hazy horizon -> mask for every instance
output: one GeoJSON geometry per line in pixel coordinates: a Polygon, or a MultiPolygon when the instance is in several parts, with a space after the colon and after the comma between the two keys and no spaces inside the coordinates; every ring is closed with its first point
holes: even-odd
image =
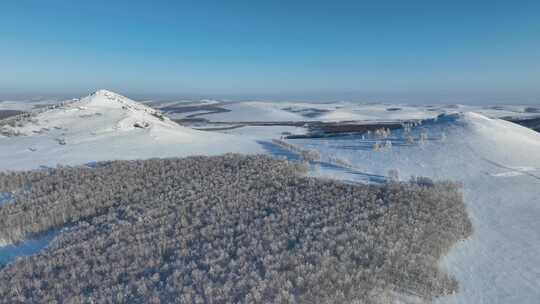
{"type": "Polygon", "coordinates": [[[0,91],[0,102],[5,100],[22,101],[36,101],[41,100],[62,101],[86,96],[99,89],[106,89],[139,101],[164,101],[213,99],[223,101],[269,101],[278,102],[282,101],[323,103],[330,102],[373,103],[433,104],[458,104],[481,105],[515,104],[524,105],[540,105],[540,90],[518,90],[509,92],[505,91],[492,90],[490,94],[480,91],[470,91],[457,93],[450,91],[428,92],[324,92],[317,94],[298,93],[294,94],[217,94],[189,93],[185,94],[141,93],[118,90],[107,88],[96,88],[78,92],[62,93],[39,93],[7,94],[0,91]]]}

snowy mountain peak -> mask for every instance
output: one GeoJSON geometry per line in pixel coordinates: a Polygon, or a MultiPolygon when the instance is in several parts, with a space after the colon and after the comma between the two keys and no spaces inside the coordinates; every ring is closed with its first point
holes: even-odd
{"type": "Polygon", "coordinates": [[[103,89],[101,89],[81,99],[82,100],[92,100],[113,101],[125,101],[129,100],[127,97],[111,91],[103,89]]]}
{"type": "Polygon", "coordinates": [[[104,89],[100,89],[91,94],[94,95],[121,95],[114,92],[104,89]]]}
{"type": "Polygon", "coordinates": [[[90,94],[90,96],[97,97],[106,98],[112,100],[117,99],[121,99],[125,100],[130,99],[118,93],[108,90],[104,89],[100,89],[90,94]]]}
{"type": "Polygon", "coordinates": [[[101,89],[96,91],[84,98],[82,99],[88,98],[97,99],[101,99],[110,101],[127,100],[128,100],[128,98],[120,94],[119,94],[105,89],[101,89]]]}
{"type": "Polygon", "coordinates": [[[54,166],[59,163],[68,164],[81,164],[92,161],[119,159],[137,159],[142,158],[184,156],[196,154],[219,154],[228,152],[261,151],[260,146],[254,141],[226,134],[198,131],[178,124],[163,115],[155,109],[108,90],[99,90],[81,99],[34,111],[16,123],[0,126],[0,168],[35,168],[41,165],[54,166]]]}
{"type": "Polygon", "coordinates": [[[134,112],[145,112],[149,114],[155,115],[159,115],[159,119],[163,120],[164,118],[158,111],[150,107],[138,102],[132,100],[124,96],[114,92],[107,90],[102,89],[95,92],[85,97],[74,103],[74,106],[81,106],[85,108],[105,108],[112,109],[110,108],[121,109],[126,110],[134,112]]]}
{"type": "Polygon", "coordinates": [[[15,126],[5,126],[0,130],[0,134],[15,135],[26,135],[60,133],[56,136],[57,141],[64,142],[68,134],[67,130],[88,133],[94,137],[99,134],[118,133],[144,129],[149,132],[163,133],[168,130],[176,130],[189,131],[170,120],[155,109],[108,90],[100,90],[80,99],[32,112],[31,119],[22,122],[15,126]]]}

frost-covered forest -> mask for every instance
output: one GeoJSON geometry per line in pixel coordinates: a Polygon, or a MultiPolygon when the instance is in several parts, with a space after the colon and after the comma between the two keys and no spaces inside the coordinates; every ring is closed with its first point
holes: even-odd
{"type": "Polygon", "coordinates": [[[0,207],[0,239],[13,243],[55,228],[65,227],[58,237],[42,252],[33,256],[22,257],[0,269],[0,303],[340,303],[386,303],[398,295],[411,295],[426,300],[458,289],[457,282],[437,268],[437,261],[453,244],[471,234],[471,227],[458,185],[447,182],[428,183],[425,179],[389,183],[381,186],[351,184],[302,176],[303,166],[265,156],[243,156],[231,154],[217,157],[192,157],[181,159],[154,159],[142,161],[116,161],[100,163],[93,167],[61,167],[46,171],[0,173],[0,192],[9,192],[14,200],[0,207]]]}

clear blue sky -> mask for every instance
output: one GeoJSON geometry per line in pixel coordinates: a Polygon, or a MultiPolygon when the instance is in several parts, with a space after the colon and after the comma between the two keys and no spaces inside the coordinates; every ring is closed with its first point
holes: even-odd
{"type": "Polygon", "coordinates": [[[257,97],[271,99],[371,99],[384,98],[407,99],[471,98],[486,99],[502,97],[518,101],[540,101],[540,1],[455,0],[451,1],[318,1],[314,0],[264,1],[99,1],[51,0],[46,1],[0,0],[0,95],[63,94],[84,94],[98,88],[108,88],[128,95],[151,96],[208,96],[257,97]]]}

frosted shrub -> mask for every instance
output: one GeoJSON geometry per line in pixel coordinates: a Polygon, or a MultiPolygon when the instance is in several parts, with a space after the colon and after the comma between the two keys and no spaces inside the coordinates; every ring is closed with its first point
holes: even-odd
{"type": "Polygon", "coordinates": [[[441,142],[445,142],[447,137],[445,132],[442,132],[440,136],[440,140],[441,142]]]}
{"type": "Polygon", "coordinates": [[[399,174],[399,170],[397,169],[392,169],[388,171],[388,179],[393,182],[398,182],[400,179],[399,174]]]}
{"type": "Polygon", "coordinates": [[[425,130],[420,133],[420,137],[418,142],[422,145],[427,143],[428,139],[428,135],[425,130]]]}
{"type": "Polygon", "coordinates": [[[301,156],[303,160],[308,161],[319,161],[321,157],[320,152],[314,149],[305,149],[280,139],[274,139],[273,138],[272,143],[290,151],[297,154],[301,156]]]}

